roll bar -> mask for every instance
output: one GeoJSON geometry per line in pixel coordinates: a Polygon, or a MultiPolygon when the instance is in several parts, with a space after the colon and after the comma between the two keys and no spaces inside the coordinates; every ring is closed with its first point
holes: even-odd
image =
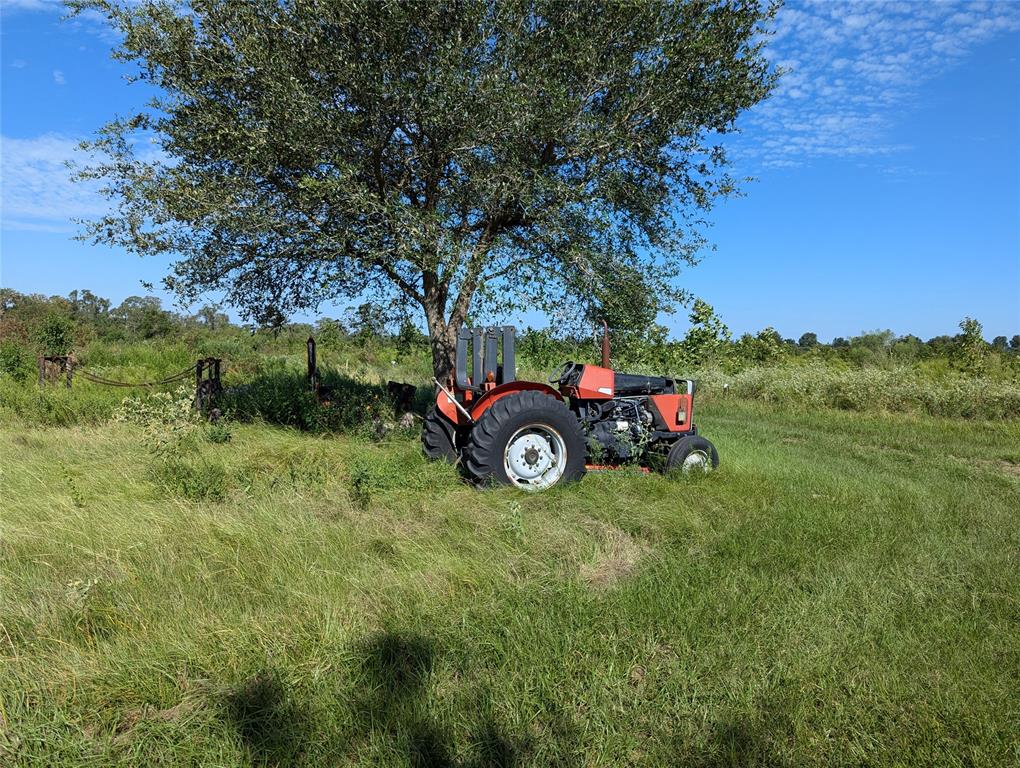
{"type": "Polygon", "coordinates": [[[511,326],[496,327],[461,328],[458,335],[455,364],[455,380],[457,389],[482,392],[484,382],[488,381],[491,373],[493,381],[498,385],[516,380],[515,337],[515,328],[511,326]],[[469,374],[468,357],[468,348],[470,344],[472,361],[469,374]],[[502,347],[502,362],[499,358],[500,342],[502,347]]]}

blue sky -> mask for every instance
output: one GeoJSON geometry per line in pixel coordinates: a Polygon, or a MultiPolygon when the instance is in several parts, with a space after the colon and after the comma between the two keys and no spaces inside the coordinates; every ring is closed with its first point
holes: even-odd
{"type": "MultiPolygon", "coordinates": [[[[738,173],[755,177],[743,196],[716,207],[709,236],[716,248],[682,277],[684,286],[713,304],[734,332],[756,331],[769,324],[791,338],[812,330],[824,340],[882,327],[926,337],[953,332],[964,314],[979,318],[987,336],[1020,334],[1020,2],[789,2],[780,13],[769,55],[789,71],[774,97],[745,115],[730,150],[738,173]]],[[[125,84],[126,67],[110,59],[111,36],[96,19],[61,21],[61,6],[49,0],[2,0],[0,41],[2,188],[0,222],[0,285],[22,291],[61,295],[82,287],[117,300],[143,293],[140,281],[159,282],[167,263],[75,241],[72,219],[97,215],[106,205],[91,189],[70,183],[63,163],[75,156],[75,144],[115,114],[128,113],[147,98],[143,87],[125,84]]],[[[680,333],[686,325],[684,311],[666,322],[680,333]]]]}

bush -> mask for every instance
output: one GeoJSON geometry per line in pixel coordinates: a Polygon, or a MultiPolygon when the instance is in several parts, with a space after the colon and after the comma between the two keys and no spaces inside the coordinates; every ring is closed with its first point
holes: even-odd
{"type": "Polygon", "coordinates": [[[316,432],[346,432],[373,435],[379,431],[379,426],[393,419],[393,409],[384,386],[363,383],[325,371],[321,381],[321,400],[317,400],[304,375],[297,371],[277,366],[253,378],[251,382],[224,393],[218,403],[235,418],[245,420],[258,419],[270,423],[316,432]]]}
{"type": "Polygon", "coordinates": [[[61,385],[50,385],[40,389],[34,384],[16,381],[9,377],[0,376],[0,413],[4,413],[8,418],[18,418],[30,423],[48,426],[96,425],[109,421],[120,401],[120,391],[91,387],[76,387],[68,389],[61,385]]]}
{"type": "Polygon", "coordinates": [[[193,406],[193,396],[190,388],[182,386],[174,392],[157,392],[139,396],[124,398],[121,406],[114,415],[115,420],[140,425],[143,430],[143,439],[149,449],[157,455],[166,456],[175,455],[181,451],[187,441],[191,441],[201,424],[201,417],[193,406]]]}
{"type": "Polygon", "coordinates": [[[227,425],[221,421],[212,423],[207,426],[205,434],[208,441],[215,444],[223,444],[231,441],[232,437],[232,433],[227,425]]]}
{"type": "Polygon", "coordinates": [[[168,455],[153,463],[150,469],[152,480],[167,494],[193,500],[222,501],[226,496],[230,486],[229,478],[226,468],[220,463],[206,459],[200,455],[168,455]]]}
{"type": "Polygon", "coordinates": [[[69,353],[73,342],[74,330],[74,324],[70,317],[57,311],[50,311],[35,331],[35,343],[42,355],[65,355],[69,353]]]}
{"type": "Polygon", "coordinates": [[[34,373],[32,356],[29,350],[15,340],[5,340],[0,345],[0,375],[8,376],[19,381],[24,381],[30,379],[34,373]]]}

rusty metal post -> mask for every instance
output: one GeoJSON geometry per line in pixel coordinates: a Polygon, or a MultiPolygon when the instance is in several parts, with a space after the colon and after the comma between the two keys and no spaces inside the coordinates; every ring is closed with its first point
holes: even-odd
{"type": "Polygon", "coordinates": [[[310,336],[307,341],[307,377],[311,388],[313,392],[318,393],[319,385],[319,379],[317,365],[316,343],[314,337],[310,336]]]}
{"type": "Polygon", "coordinates": [[[603,332],[601,352],[602,356],[602,368],[610,368],[610,346],[608,330],[608,326],[605,320],[603,322],[603,332]]]}

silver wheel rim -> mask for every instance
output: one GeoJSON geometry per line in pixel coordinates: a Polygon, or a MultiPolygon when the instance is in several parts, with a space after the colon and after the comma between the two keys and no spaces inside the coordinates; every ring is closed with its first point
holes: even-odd
{"type": "Polygon", "coordinates": [[[681,466],[681,470],[685,473],[700,472],[708,472],[711,468],[711,463],[707,453],[702,450],[698,449],[691,452],[684,460],[681,466]]]}
{"type": "Polygon", "coordinates": [[[503,459],[504,468],[507,477],[513,485],[531,491],[543,490],[557,483],[563,475],[566,467],[567,453],[565,442],[557,431],[546,425],[537,424],[524,427],[516,431],[507,443],[503,459]]]}

